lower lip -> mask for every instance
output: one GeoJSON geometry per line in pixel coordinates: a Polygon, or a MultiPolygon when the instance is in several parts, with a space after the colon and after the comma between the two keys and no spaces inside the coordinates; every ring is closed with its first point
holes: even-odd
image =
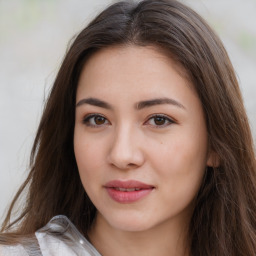
{"type": "Polygon", "coordinates": [[[152,192],[153,188],[139,190],[137,191],[120,191],[113,188],[106,188],[109,195],[114,201],[121,203],[132,203],[137,201],[145,197],[152,192]]]}

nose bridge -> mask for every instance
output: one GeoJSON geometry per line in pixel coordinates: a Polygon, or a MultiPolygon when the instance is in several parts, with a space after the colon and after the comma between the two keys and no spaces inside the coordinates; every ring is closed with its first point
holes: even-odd
{"type": "Polygon", "coordinates": [[[110,163],[121,169],[125,169],[141,165],[144,161],[143,154],[142,150],[138,142],[140,134],[136,127],[126,123],[124,123],[119,126],[117,126],[113,135],[112,143],[110,149],[109,155],[109,159],[110,163]]]}

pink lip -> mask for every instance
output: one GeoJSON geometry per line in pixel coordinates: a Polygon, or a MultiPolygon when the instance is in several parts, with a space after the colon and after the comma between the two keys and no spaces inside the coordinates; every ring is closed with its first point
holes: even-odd
{"type": "Polygon", "coordinates": [[[154,188],[154,186],[147,184],[134,180],[121,181],[119,180],[114,180],[109,182],[103,187],[105,187],[109,195],[113,200],[118,202],[121,203],[130,203],[135,202],[143,198],[149,194],[154,188]],[[127,191],[122,191],[122,190],[126,190],[127,191]],[[132,190],[135,189],[137,190],[132,190]]]}

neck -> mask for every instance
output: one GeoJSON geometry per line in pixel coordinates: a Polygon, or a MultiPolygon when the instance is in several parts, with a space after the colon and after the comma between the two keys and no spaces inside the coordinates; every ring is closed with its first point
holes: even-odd
{"type": "Polygon", "coordinates": [[[119,255],[126,256],[138,255],[143,256],[159,255],[164,256],[189,256],[188,250],[187,237],[187,231],[184,227],[188,225],[179,225],[175,222],[163,223],[155,227],[145,231],[125,231],[111,227],[103,218],[102,216],[98,214],[89,236],[92,243],[95,247],[102,255],[107,256],[119,255]]]}

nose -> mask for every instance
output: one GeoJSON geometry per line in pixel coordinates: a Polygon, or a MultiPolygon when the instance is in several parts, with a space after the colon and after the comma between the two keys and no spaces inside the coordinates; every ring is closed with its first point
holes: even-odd
{"type": "Polygon", "coordinates": [[[121,128],[113,134],[112,142],[110,148],[108,156],[108,163],[120,169],[125,170],[129,169],[133,169],[143,165],[144,161],[144,156],[142,148],[142,146],[140,143],[140,134],[137,132],[133,130],[128,127],[124,127],[122,128],[121,128]]]}

